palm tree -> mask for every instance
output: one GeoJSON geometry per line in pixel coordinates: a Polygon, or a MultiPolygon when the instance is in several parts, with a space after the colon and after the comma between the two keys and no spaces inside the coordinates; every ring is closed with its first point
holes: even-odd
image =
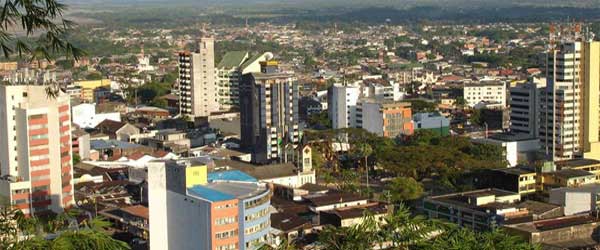
{"type": "Polygon", "coordinates": [[[29,249],[92,250],[113,250],[130,249],[126,243],[111,238],[103,229],[110,224],[98,217],[90,221],[85,221],[81,224],[75,224],[75,228],[72,227],[73,218],[65,213],[58,216],[45,222],[35,217],[27,217],[18,209],[13,208],[9,206],[0,206],[0,249],[12,250],[29,249]]]}
{"type": "Polygon", "coordinates": [[[412,216],[410,210],[402,204],[400,204],[393,213],[384,218],[385,223],[381,230],[384,235],[384,238],[389,241],[393,249],[408,249],[413,246],[420,244],[429,240],[442,230],[443,226],[435,221],[429,220],[422,216],[412,216]]]}
{"type": "Polygon", "coordinates": [[[335,250],[345,250],[349,249],[358,250],[371,250],[374,246],[382,244],[384,239],[379,232],[380,224],[371,214],[365,214],[362,223],[348,227],[334,227],[330,225],[324,227],[322,231],[319,234],[318,242],[320,249],[335,250]]]}
{"type": "Polygon", "coordinates": [[[364,169],[366,172],[366,180],[367,190],[369,190],[369,175],[368,158],[373,152],[373,151],[372,147],[368,144],[363,142],[357,144],[352,148],[351,155],[352,155],[356,158],[364,160],[363,161],[363,165],[364,169]]]}
{"type": "Polygon", "coordinates": [[[531,244],[522,240],[521,238],[509,235],[500,230],[496,230],[488,232],[477,232],[464,228],[455,227],[451,228],[432,240],[424,242],[416,249],[439,250],[455,249],[466,250],[538,250],[539,246],[531,244]]]}

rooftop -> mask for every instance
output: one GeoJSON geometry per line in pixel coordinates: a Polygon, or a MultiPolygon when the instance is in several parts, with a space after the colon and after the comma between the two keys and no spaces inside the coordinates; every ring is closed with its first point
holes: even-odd
{"type": "Polygon", "coordinates": [[[465,192],[430,197],[425,199],[440,202],[461,206],[474,210],[487,212],[487,210],[492,209],[502,209],[515,206],[515,204],[493,202],[484,204],[478,206],[469,202],[470,198],[478,198],[488,196],[493,196],[500,197],[505,196],[518,195],[518,193],[511,192],[499,189],[490,188],[492,189],[483,189],[465,192]]]}
{"type": "Polygon", "coordinates": [[[244,51],[230,51],[225,54],[220,62],[217,67],[220,68],[230,68],[239,67],[244,61],[248,56],[248,52],[244,51]]]}
{"type": "Polygon", "coordinates": [[[198,185],[188,189],[190,195],[199,197],[199,198],[208,200],[212,202],[222,201],[234,199],[245,199],[268,191],[266,186],[257,183],[239,182],[227,182],[215,181],[217,182],[210,183],[206,185],[198,185]]]}
{"type": "Polygon", "coordinates": [[[291,163],[275,164],[270,165],[258,166],[243,162],[239,161],[231,160],[214,160],[216,167],[227,167],[235,169],[243,172],[259,180],[264,180],[285,177],[289,176],[293,176],[297,174],[295,166],[291,163]]]}
{"type": "Polygon", "coordinates": [[[565,168],[569,168],[586,166],[598,164],[600,164],[600,161],[592,159],[573,159],[569,160],[559,161],[555,163],[558,166],[565,168]]]}
{"type": "Polygon", "coordinates": [[[294,75],[293,74],[285,73],[268,73],[256,72],[252,72],[254,73],[250,73],[254,76],[254,78],[258,80],[269,79],[277,79],[294,77],[294,75]]]}
{"type": "Polygon", "coordinates": [[[593,223],[597,223],[598,220],[588,215],[576,215],[574,216],[567,216],[556,218],[531,222],[508,225],[511,229],[528,232],[530,233],[534,233],[552,230],[568,227],[593,223]]]}
{"type": "Polygon", "coordinates": [[[272,227],[285,232],[297,229],[306,225],[310,227],[310,221],[307,220],[297,215],[288,213],[272,213],[271,216],[271,225],[272,227]]]}
{"type": "Polygon", "coordinates": [[[372,214],[383,214],[388,212],[386,205],[377,203],[378,204],[368,204],[364,206],[353,207],[343,208],[338,208],[329,212],[336,214],[339,218],[344,219],[356,218],[363,217],[367,211],[372,214]]]}
{"type": "Polygon", "coordinates": [[[573,178],[590,176],[594,176],[594,174],[584,170],[576,169],[570,169],[566,168],[568,169],[563,169],[555,172],[553,173],[554,175],[559,177],[568,179],[573,178]]]}
{"type": "Polygon", "coordinates": [[[507,168],[495,169],[494,171],[502,172],[507,174],[518,175],[531,174],[535,174],[535,171],[533,170],[522,167],[510,167],[512,168],[507,168]]]}
{"type": "Polygon", "coordinates": [[[305,199],[309,201],[313,206],[325,206],[329,205],[342,203],[347,202],[359,201],[363,200],[367,200],[367,198],[362,197],[358,195],[349,193],[328,193],[322,195],[309,197],[305,197],[305,199]]]}
{"type": "Polygon", "coordinates": [[[540,215],[558,208],[561,206],[532,200],[527,200],[522,202],[517,205],[517,208],[526,208],[531,214],[535,214],[540,215]]]}
{"type": "Polygon", "coordinates": [[[121,149],[129,149],[133,148],[142,147],[142,145],[116,140],[91,140],[90,143],[90,148],[95,150],[110,149],[118,148],[121,149]]]}
{"type": "Polygon", "coordinates": [[[208,173],[208,180],[209,182],[218,181],[230,181],[251,182],[257,182],[257,179],[245,173],[238,170],[230,170],[228,171],[224,171],[214,172],[208,173]]]}

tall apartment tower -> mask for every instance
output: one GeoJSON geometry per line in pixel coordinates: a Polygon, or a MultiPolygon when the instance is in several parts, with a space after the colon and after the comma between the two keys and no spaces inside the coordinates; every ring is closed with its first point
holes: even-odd
{"type": "Polygon", "coordinates": [[[181,52],[179,55],[179,88],[180,114],[194,117],[198,117],[209,116],[211,113],[219,110],[219,105],[217,93],[217,85],[215,73],[214,44],[214,38],[210,37],[201,39],[195,52],[181,52]]]}
{"type": "Polygon", "coordinates": [[[549,159],[555,160],[570,159],[575,157],[600,158],[599,130],[598,123],[599,119],[600,75],[600,42],[586,41],[579,39],[560,42],[549,50],[547,58],[547,86],[540,96],[540,123],[539,134],[542,147],[549,159]]]}
{"type": "Polygon", "coordinates": [[[332,128],[334,129],[349,128],[356,127],[356,108],[358,100],[360,96],[360,87],[346,86],[339,84],[335,84],[328,89],[328,114],[329,118],[332,122],[332,128]]]}
{"type": "Polygon", "coordinates": [[[61,92],[55,97],[48,97],[45,86],[20,85],[10,86],[0,86],[0,196],[7,198],[13,206],[20,209],[26,214],[42,214],[50,212],[61,213],[66,208],[72,206],[74,202],[73,192],[70,105],[69,96],[61,92]]]}
{"type": "Polygon", "coordinates": [[[297,145],[300,137],[298,122],[298,108],[299,90],[297,79],[291,74],[279,73],[277,61],[270,60],[261,62],[262,69],[260,73],[243,74],[240,89],[240,110],[241,140],[242,146],[252,150],[252,161],[256,163],[267,163],[283,159],[284,149],[290,145],[297,145]]]}
{"type": "Polygon", "coordinates": [[[530,138],[537,138],[539,133],[538,131],[539,127],[539,98],[540,92],[546,88],[546,78],[533,78],[531,81],[511,87],[509,91],[510,95],[510,99],[509,103],[510,107],[510,129],[512,133],[523,134],[530,138]]]}

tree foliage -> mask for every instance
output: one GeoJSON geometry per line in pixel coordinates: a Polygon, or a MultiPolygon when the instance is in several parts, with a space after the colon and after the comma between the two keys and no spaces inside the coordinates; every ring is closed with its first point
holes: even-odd
{"type": "Polygon", "coordinates": [[[8,57],[13,54],[17,54],[18,56],[31,55],[31,60],[35,60],[44,59],[49,60],[54,56],[60,53],[64,53],[77,59],[83,55],[83,51],[79,49],[67,40],[63,38],[75,23],[63,18],[63,13],[67,9],[65,5],[55,0],[37,0],[33,1],[13,0],[5,0],[0,15],[0,47],[4,56],[8,57]],[[20,29],[24,32],[25,36],[21,36],[13,31],[20,29]]]}
{"type": "MultiPolygon", "coordinates": [[[[358,250],[382,249],[386,248],[390,249],[433,250],[469,250],[473,249],[490,250],[506,250],[510,249],[525,250],[538,250],[538,246],[530,244],[517,237],[509,235],[499,230],[487,232],[477,232],[461,228],[455,225],[427,219],[421,216],[413,216],[407,208],[401,205],[396,211],[386,216],[381,220],[376,220],[371,214],[365,214],[362,223],[348,227],[341,227],[325,226],[319,234],[317,243],[320,249],[335,250],[345,250],[349,249],[358,250]]],[[[290,249],[288,245],[286,250],[290,249]]]]}
{"type": "Polygon", "coordinates": [[[0,249],[13,250],[20,250],[24,249],[31,250],[43,249],[58,250],[119,250],[130,249],[126,243],[113,239],[102,229],[110,225],[109,223],[98,218],[91,220],[85,220],[80,224],[72,224],[76,220],[66,213],[55,216],[57,217],[42,220],[36,217],[27,217],[18,209],[13,208],[9,206],[0,206],[0,245],[0,249]]]}
{"type": "Polygon", "coordinates": [[[398,177],[393,179],[391,184],[389,185],[389,189],[391,196],[391,200],[395,203],[399,203],[405,201],[413,200],[417,199],[421,197],[424,191],[422,184],[421,184],[414,179],[409,177],[398,177]]]}

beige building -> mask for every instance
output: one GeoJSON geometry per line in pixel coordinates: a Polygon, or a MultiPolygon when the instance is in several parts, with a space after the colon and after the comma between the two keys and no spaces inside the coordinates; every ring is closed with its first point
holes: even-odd
{"type": "Polygon", "coordinates": [[[562,42],[552,47],[548,53],[547,62],[547,86],[540,96],[540,119],[539,134],[542,147],[548,157],[553,160],[569,159],[583,156],[587,158],[600,159],[599,129],[598,124],[599,120],[600,72],[600,42],[579,41],[582,39],[574,39],[574,41],[562,42]]]}
{"type": "Polygon", "coordinates": [[[62,212],[64,208],[72,206],[74,202],[73,197],[71,131],[70,107],[69,96],[61,92],[56,98],[47,97],[45,86],[24,86],[0,86],[0,195],[10,200],[10,204],[20,209],[26,214],[53,212],[62,212]]]}
{"type": "Polygon", "coordinates": [[[205,117],[210,115],[211,113],[219,111],[219,107],[216,77],[214,53],[214,38],[202,38],[199,43],[197,51],[193,52],[181,52],[179,55],[179,102],[181,114],[193,117],[205,117]]]}

